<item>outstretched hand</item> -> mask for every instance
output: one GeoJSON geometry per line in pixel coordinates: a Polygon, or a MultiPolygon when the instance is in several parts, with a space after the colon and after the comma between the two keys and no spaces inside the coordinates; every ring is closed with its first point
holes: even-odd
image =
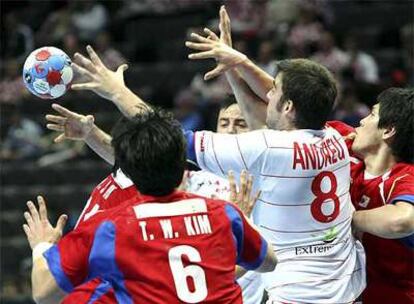
{"type": "Polygon", "coordinates": [[[57,143],[64,141],[65,139],[76,140],[85,140],[94,127],[94,118],[91,114],[86,116],[71,111],[57,104],[53,104],[51,107],[61,115],[54,115],[50,114],[46,115],[46,120],[49,122],[46,126],[48,129],[56,131],[61,133],[53,140],[57,143]]]}
{"type": "Polygon", "coordinates": [[[103,63],[92,47],[88,45],[86,49],[90,58],[88,58],[79,53],[75,53],[74,57],[74,61],[72,64],[74,71],[79,74],[84,81],[83,82],[71,85],[73,90],[91,90],[103,98],[111,100],[117,94],[125,87],[123,72],[128,68],[128,64],[123,64],[114,72],[107,68],[103,63]]]}
{"type": "Polygon", "coordinates": [[[246,216],[246,217],[250,217],[251,213],[256,202],[261,195],[261,191],[258,191],[255,196],[251,196],[251,192],[253,183],[253,176],[249,174],[246,170],[242,170],[240,177],[240,187],[238,192],[233,171],[229,171],[228,176],[230,187],[230,201],[234,203],[239,206],[239,207],[246,216]]]}
{"type": "Polygon", "coordinates": [[[245,55],[232,48],[230,19],[223,5],[220,10],[220,22],[219,26],[220,30],[220,37],[210,30],[205,27],[204,31],[207,36],[207,38],[195,33],[191,33],[192,41],[186,41],[185,45],[189,48],[201,52],[189,54],[188,59],[207,59],[211,58],[217,60],[217,65],[215,68],[204,75],[204,79],[207,80],[214,78],[235,67],[247,59],[245,55]]]}
{"type": "Polygon", "coordinates": [[[63,233],[63,229],[67,221],[67,215],[61,215],[59,218],[55,227],[52,226],[48,218],[46,204],[44,199],[42,196],[37,197],[38,206],[38,210],[32,201],[28,201],[27,204],[29,210],[24,213],[25,218],[27,223],[23,225],[23,229],[27,237],[29,244],[32,249],[38,244],[43,242],[56,243],[61,238],[63,233]]]}

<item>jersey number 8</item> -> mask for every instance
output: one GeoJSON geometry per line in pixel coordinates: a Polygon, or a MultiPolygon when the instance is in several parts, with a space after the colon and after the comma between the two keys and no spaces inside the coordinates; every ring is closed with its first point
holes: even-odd
{"type": "Polygon", "coordinates": [[[311,204],[311,213],[313,217],[319,222],[328,223],[334,220],[338,217],[340,209],[340,204],[338,196],[336,194],[337,187],[337,183],[336,176],[332,172],[328,171],[321,171],[315,178],[312,183],[311,188],[313,193],[316,197],[311,204]],[[332,213],[327,215],[323,213],[322,208],[324,203],[329,200],[329,201],[333,201],[334,207],[332,213]],[[330,181],[330,189],[327,193],[322,191],[322,181],[326,176],[330,181]]]}

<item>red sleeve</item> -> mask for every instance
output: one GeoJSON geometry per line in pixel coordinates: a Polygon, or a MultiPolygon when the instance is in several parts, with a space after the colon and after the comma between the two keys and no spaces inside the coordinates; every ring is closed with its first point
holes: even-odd
{"type": "Polygon", "coordinates": [[[77,286],[84,282],[89,273],[89,257],[94,240],[95,235],[95,231],[104,218],[103,214],[99,214],[88,222],[88,225],[81,226],[75,231],[70,232],[60,240],[57,244],[53,246],[43,254],[48,264],[50,270],[60,288],[69,293],[77,286]]]}
{"type": "MultiPolygon", "coordinates": [[[[355,132],[355,130],[353,127],[346,124],[340,121],[328,121],[326,124],[327,127],[330,127],[336,130],[341,136],[345,137],[349,135],[350,134],[355,132]]],[[[350,151],[351,156],[353,156],[352,149],[353,139],[346,139],[345,142],[347,146],[349,153],[350,151]]]]}
{"type": "Polygon", "coordinates": [[[232,232],[236,243],[237,251],[237,264],[248,270],[254,270],[260,266],[266,256],[268,243],[261,236],[257,230],[249,223],[238,207],[233,204],[227,203],[225,209],[227,216],[231,222],[232,232]]]}
{"type": "Polygon", "coordinates": [[[400,177],[395,178],[391,186],[390,191],[388,195],[387,202],[390,203],[394,203],[398,201],[403,201],[409,203],[414,204],[414,176],[409,174],[405,175],[401,175],[400,177]]]}

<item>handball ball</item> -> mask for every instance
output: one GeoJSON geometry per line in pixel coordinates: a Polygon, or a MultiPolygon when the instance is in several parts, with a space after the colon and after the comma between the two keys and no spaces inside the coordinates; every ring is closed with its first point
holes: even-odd
{"type": "Polygon", "coordinates": [[[73,77],[73,71],[71,65],[71,61],[68,55],[58,48],[52,47],[42,47],[32,52],[26,59],[23,69],[23,79],[26,87],[31,93],[43,99],[54,99],[63,96],[69,88],[73,77]]]}

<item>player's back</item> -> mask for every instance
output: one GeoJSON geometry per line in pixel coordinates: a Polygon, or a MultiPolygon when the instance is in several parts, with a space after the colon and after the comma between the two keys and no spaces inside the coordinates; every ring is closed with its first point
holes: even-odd
{"type": "Polygon", "coordinates": [[[265,243],[258,234],[254,237],[245,235],[258,233],[244,225],[245,221],[240,212],[234,205],[223,201],[212,200],[180,192],[172,196],[154,201],[144,196],[142,201],[121,206],[113,210],[108,220],[99,226],[95,235],[98,245],[102,250],[91,258],[90,265],[96,265],[105,261],[115,261],[103,263],[103,267],[110,268],[113,274],[109,280],[113,286],[117,300],[126,303],[242,303],[241,290],[235,281],[235,266],[236,262],[250,268],[258,268],[264,256],[265,243]],[[252,239],[256,240],[255,244],[250,243],[252,239]]]}
{"type": "Polygon", "coordinates": [[[350,170],[349,155],[345,144],[339,133],[332,128],[327,128],[319,131],[313,130],[279,131],[270,130],[260,131],[266,147],[260,164],[259,185],[262,194],[254,210],[254,220],[258,225],[262,233],[274,246],[279,262],[274,272],[265,274],[263,277],[271,298],[277,303],[284,301],[314,303],[334,303],[351,302],[359,295],[365,286],[364,256],[362,246],[352,237],[351,226],[353,207],[350,200],[350,170]]]}

